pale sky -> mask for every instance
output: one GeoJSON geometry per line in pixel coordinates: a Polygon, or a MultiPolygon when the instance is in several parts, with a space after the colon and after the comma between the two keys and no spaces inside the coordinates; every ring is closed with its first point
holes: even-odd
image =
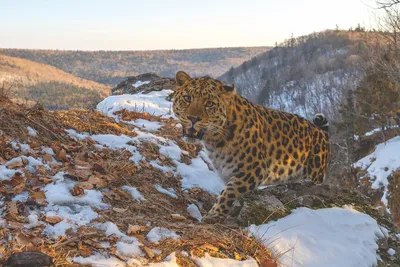
{"type": "Polygon", "coordinates": [[[345,29],[358,25],[371,25],[373,14],[374,0],[185,0],[27,0],[0,0],[0,48],[56,49],[79,50],[141,50],[247,46],[269,46],[288,38],[292,35],[297,36],[327,29],[334,29],[336,24],[345,29]]]}

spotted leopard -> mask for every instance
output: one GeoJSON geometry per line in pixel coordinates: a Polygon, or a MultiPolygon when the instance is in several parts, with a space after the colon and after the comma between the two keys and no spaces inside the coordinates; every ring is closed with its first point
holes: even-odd
{"type": "Polygon", "coordinates": [[[181,70],[176,75],[176,86],[173,105],[173,111],[183,126],[183,137],[186,142],[203,145],[220,176],[227,184],[218,197],[216,202],[204,219],[205,222],[217,222],[225,218],[233,204],[240,196],[255,189],[262,184],[275,184],[295,181],[298,177],[303,178],[308,178],[315,183],[321,183],[326,175],[329,149],[328,136],[328,122],[323,114],[317,114],[312,122],[296,115],[267,108],[263,106],[254,104],[236,93],[233,86],[225,84],[218,80],[208,77],[192,78],[181,70]]]}

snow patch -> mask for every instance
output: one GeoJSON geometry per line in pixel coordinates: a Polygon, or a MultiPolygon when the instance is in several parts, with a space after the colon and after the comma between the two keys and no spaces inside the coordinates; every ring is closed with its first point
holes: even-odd
{"type": "Polygon", "coordinates": [[[140,128],[142,128],[148,131],[154,132],[152,131],[158,131],[162,126],[163,125],[159,122],[155,121],[150,121],[142,119],[136,119],[132,124],[140,128]]]}
{"type": "Polygon", "coordinates": [[[342,266],[375,266],[377,263],[377,256],[376,252],[378,248],[377,239],[384,236],[382,230],[374,219],[367,215],[358,212],[348,207],[344,208],[333,208],[314,210],[306,208],[300,208],[293,210],[291,214],[276,221],[258,226],[252,224],[248,229],[251,234],[262,241],[276,255],[283,253],[279,260],[283,266],[331,267],[342,266]]]}
{"type": "MultiPolygon", "coordinates": [[[[0,181],[12,179],[10,178],[15,175],[18,171],[6,168],[6,166],[2,165],[0,165],[0,181]]],[[[21,171],[20,173],[22,173],[21,171]]]]}
{"type": "Polygon", "coordinates": [[[208,167],[204,160],[200,157],[192,159],[191,165],[187,165],[183,163],[177,163],[177,169],[178,173],[182,176],[182,187],[184,190],[189,189],[195,187],[199,187],[213,194],[219,194],[223,189],[225,185],[221,178],[218,175],[218,174],[208,169],[208,167]]]}
{"type": "Polygon", "coordinates": [[[150,264],[151,267],[178,267],[176,260],[177,260],[175,252],[174,252],[165,258],[163,262],[150,264]]]}
{"type": "Polygon", "coordinates": [[[81,197],[76,197],[71,194],[70,191],[75,185],[77,183],[66,178],[63,182],[54,182],[56,183],[46,185],[44,188],[46,199],[50,205],[54,205],[61,204],[69,205],[74,204],[87,205],[98,208],[103,209],[108,207],[108,205],[102,202],[102,196],[103,196],[101,192],[96,190],[84,190],[85,195],[81,197]]]}
{"type": "Polygon", "coordinates": [[[84,264],[89,264],[94,267],[101,267],[110,266],[119,267],[126,266],[124,262],[120,260],[113,256],[108,256],[98,253],[97,253],[87,257],[83,257],[81,256],[73,258],[73,262],[75,263],[84,264]]]}
{"type": "Polygon", "coordinates": [[[55,239],[61,236],[65,236],[66,235],[65,231],[69,229],[75,231],[81,226],[87,225],[94,219],[98,218],[98,213],[94,212],[92,208],[87,206],[83,206],[76,204],[71,204],[67,206],[54,205],[50,205],[45,208],[45,217],[58,217],[63,220],[54,225],[49,224],[43,229],[43,233],[49,237],[55,239]]]}
{"type": "Polygon", "coordinates": [[[130,193],[133,199],[139,201],[137,202],[145,201],[145,199],[141,193],[134,187],[126,186],[122,186],[121,189],[130,193]]]}
{"type": "Polygon", "coordinates": [[[166,189],[162,187],[163,186],[156,184],[158,185],[155,185],[156,190],[159,191],[159,192],[171,197],[172,198],[177,198],[179,197],[175,194],[175,190],[172,188],[170,188],[166,189]]]}
{"type": "Polygon", "coordinates": [[[390,248],[389,248],[387,252],[390,256],[393,256],[397,253],[396,252],[394,249],[390,248]]]}
{"type": "Polygon", "coordinates": [[[188,205],[187,211],[190,215],[191,217],[197,219],[200,223],[202,219],[202,216],[197,206],[193,204],[189,204],[191,205],[188,205]]]}
{"type": "Polygon", "coordinates": [[[14,141],[11,141],[10,143],[15,150],[20,150],[25,153],[30,151],[30,146],[28,144],[18,143],[14,141]]]}
{"type": "Polygon", "coordinates": [[[28,134],[33,137],[36,137],[37,135],[37,131],[32,128],[29,126],[27,126],[28,134]]]}
{"type": "Polygon", "coordinates": [[[375,179],[372,184],[372,188],[378,188],[382,186],[384,187],[384,194],[382,198],[383,203],[387,206],[387,196],[388,176],[395,170],[400,169],[400,135],[389,140],[385,143],[382,143],[376,146],[375,151],[369,155],[359,160],[354,166],[359,167],[368,171],[368,175],[371,179],[375,179]]]}
{"type": "Polygon", "coordinates": [[[172,102],[168,101],[165,98],[174,91],[170,90],[162,90],[160,91],[154,91],[147,94],[140,93],[133,95],[123,94],[125,95],[110,96],[106,98],[97,105],[97,110],[108,116],[118,120],[118,116],[113,114],[116,112],[125,109],[129,111],[142,112],[146,112],[152,115],[157,116],[173,117],[171,110],[172,110],[172,102]]]}
{"type": "Polygon", "coordinates": [[[199,267],[211,267],[215,266],[228,267],[257,267],[258,265],[256,260],[252,259],[250,259],[242,261],[237,261],[232,259],[228,259],[216,258],[209,256],[208,253],[205,253],[205,257],[195,259],[195,261],[199,267]]]}
{"type": "Polygon", "coordinates": [[[155,243],[158,242],[163,239],[170,238],[174,239],[175,240],[180,238],[180,236],[175,233],[177,232],[161,227],[154,227],[147,235],[147,239],[151,242],[155,243]]]}
{"type": "Polygon", "coordinates": [[[117,252],[122,255],[130,257],[131,256],[139,256],[143,254],[140,248],[140,244],[141,245],[137,240],[131,243],[121,242],[123,241],[118,241],[116,244],[117,248],[117,252]]]}

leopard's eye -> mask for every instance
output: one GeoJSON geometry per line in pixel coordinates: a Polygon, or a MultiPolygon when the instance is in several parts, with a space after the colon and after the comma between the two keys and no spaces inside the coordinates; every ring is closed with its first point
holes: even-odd
{"type": "Polygon", "coordinates": [[[191,102],[191,97],[189,95],[185,95],[184,97],[183,95],[184,100],[189,103],[191,102]]]}
{"type": "Polygon", "coordinates": [[[210,101],[206,102],[205,106],[207,107],[211,107],[214,106],[214,102],[210,101]]]}

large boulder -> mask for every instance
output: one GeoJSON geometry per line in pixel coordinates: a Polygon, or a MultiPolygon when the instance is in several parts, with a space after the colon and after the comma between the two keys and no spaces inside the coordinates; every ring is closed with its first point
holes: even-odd
{"type": "Polygon", "coordinates": [[[112,95],[127,94],[134,94],[142,92],[143,93],[148,93],[152,91],[158,91],[166,89],[174,90],[175,86],[175,80],[171,78],[162,77],[154,73],[139,74],[141,75],[127,77],[124,81],[120,82],[117,86],[112,89],[112,95]]]}

